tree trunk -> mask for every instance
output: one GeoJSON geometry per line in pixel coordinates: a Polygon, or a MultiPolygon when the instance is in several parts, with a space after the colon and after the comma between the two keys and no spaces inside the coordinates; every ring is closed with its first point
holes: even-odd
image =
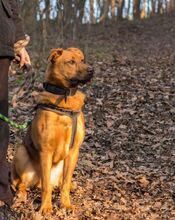
{"type": "Polygon", "coordinates": [[[123,18],[123,12],[124,4],[124,0],[120,0],[119,3],[118,7],[118,11],[117,16],[118,20],[122,20],[123,18]]]}
{"type": "Polygon", "coordinates": [[[127,13],[127,17],[129,20],[130,16],[130,12],[131,0],[128,0],[128,4],[127,13]]]}
{"type": "Polygon", "coordinates": [[[147,17],[146,10],[148,9],[146,7],[148,2],[146,1],[148,0],[144,0],[143,6],[141,11],[140,18],[143,19],[147,17]]]}
{"type": "Polygon", "coordinates": [[[135,19],[139,19],[140,17],[140,12],[141,14],[140,7],[141,0],[134,0],[133,11],[134,20],[135,19]]]}
{"type": "Polygon", "coordinates": [[[83,19],[84,15],[85,5],[86,0],[79,0],[77,3],[77,8],[79,16],[78,17],[78,21],[79,25],[82,24],[83,19]]]}
{"type": "Polygon", "coordinates": [[[109,10],[109,0],[104,0],[103,3],[102,11],[101,16],[99,20],[99,22],[104,22],[106,20],[109,10]]]}
{"type": "Polygon", "coordinates": [[[26,0],[24,0],[23,3],[22,7],[21,8],[22,17],[24,22],[25,29],[26,29],[28,34],[33,35],[34,31],[35,33],[36,28],[37,18],[38,2],[37,0],[30,1],[26,0]]]}
{"type": "Polygon", "coordinates": [[[116,17],[115,11],[116,7],[116,0],[111,0],[111,11],[112,21],[115,21],[116,17]]]}
{"type": "Polygon", "coordinates": [[[58,33],[56,37],[56,44],[60,46],[58,47],[62,47],[64,44],[64,0],[61,0],[57,1],[57,10],[56,25],[58,27],[57,31],[58,33]]]}
{"type": "Polygon", "coordinates": [[[170,12],[174,12],[175,10],[175,0],[170,0],[169,5],[169,10],[170,12]]]}
{"type": "Polygon", "coordinates": [[[97,23],[96,22],[94,11],[94,0],[90,0],[90,23],[95,24],[93,23],[97,23]]]}
{"type": "Polygon", "coordinates": [[[72,0],[62,0],[63,5],[64,9],[63,8],[64,16],[64,25],[67,26],[71,24],[74,13],[73,6],[72,8],[73,4],[72,0]]]}
{"type": "Polygon", "coordinates": [[[163,12],[162,9],[162,0],[158,0],[158,9],[157,13],[160,14],[163,12]]]}
{"type": "Polygon", "coordinates": [[[151,14],[151,16],[155,15],[156,11],[156,0],[151,0],[152,9],[151,14]]]}

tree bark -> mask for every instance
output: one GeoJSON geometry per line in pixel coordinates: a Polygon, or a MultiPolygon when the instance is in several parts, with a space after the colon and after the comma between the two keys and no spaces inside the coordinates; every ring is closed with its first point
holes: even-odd
{"type": "Polygon", "coordinates": [[[94,24],[95,23],[96,23],[95,15],[94,8],[94,0],[90,0],[90,23],[94,24]]]}
{"type": "Polygon", "coordinates": [[[104,22],[106,20],[109,10],[109,0],[104,0],[103,3],[102,11],[101,16],[99,20],[99,22],[104,22]]]}
{"type": "Polygon", "coordinates": [[[83,21],[85,6],[86,0],[80,0],[78,1],[77,2],[77,8],[79,16],[78,17],[78,21],[79,25],[81,25],[83,21]]]}
{"type": "Polygon", "coordinates": [[[141,0],[134,0],[133,11],[134,20],[135,19],[139,19],[140,17],[140,12],[141,14],[140,7],[141,0]]]}
{"type": "Polygon", "coordinates": [[[116,0],[111,0],[111,13],[112,21],[115,21],[116,17],[115,11],[116,9],[116,0]]]}
{"type": "Polygon", "coordinates": [[[35,32],[36,28],[37,18],[38,2],[37,0],[30,1],[26,0],[24,0],[21,8],[21,12],[25,28],[30,35],[31,36],[35,32]]]}
{"type": "Polygon", "coordinates": [[[123,12],[124,4],[124,0],[119,0],[118,9],[117,18],[118,20],[122,20],[123,18],[123,12]]]}
{"type": "Polygon", "coordinates": [[[169,10],[170,12],[174,12],[175,10],[175,0],[170,0],[169,6],[169,10]]]}
{"type": "Polygon", "coordinates": [[[151,16],[155,15],[156,11],[156,0],[151,0],[152,9],[151,14],[151,16]]]}

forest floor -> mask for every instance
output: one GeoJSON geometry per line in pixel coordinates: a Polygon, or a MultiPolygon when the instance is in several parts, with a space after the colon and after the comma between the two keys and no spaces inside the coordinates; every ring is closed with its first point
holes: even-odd
{"type": "MultiPolygon", "coordinates": [[[[175,214],[175,98],[175,15],[164,15],[147,20],[132,22],[123,21],[119,24],[105,27],[105,31],[100,27],[94,27],[94,32],[83,42],[86,43],[87,58],[93,65],[95,69],[95,75],[93,81],[83,89],[87,95],[86,105],[84,110],[86,118],[86,137],[81,149],[78,165],[73,178],[77,185],[77,189],[71,193],[71,199],[76,208],[73,214],[59,208],[59,194],[56,189],[53,194],[54,211],[52,215],[43,217],[34,211],[40,206],[40,190],[34,189],[29,191],[27,202],[15,210],[0,209],[0,219],[17,219],[26,220],[31,219],[76,220],[83,220],[87,219],[98,220],[175,220],[175,214]]],[[[18,108],[10,112],[11,116],[15,121],[22,122],[30,117],[29,109],[32,109],[33,101],[32,97],[25,102],[20,101],[18,108]]],[[[9,162],[14,155],[14,149],[19,143],[23,134],[11,129],[11,142],[9,150],[9,162]]],[[[21,83],[21,75],[10,75],[10,89],[12,97],[21,83]]],[[[38,91],[45,67],[41,67],[39,71],[40,75],[35,84],[34,90],[38,91]]],[[[80,46],[84,44],[81,40],[80,46]]]]}

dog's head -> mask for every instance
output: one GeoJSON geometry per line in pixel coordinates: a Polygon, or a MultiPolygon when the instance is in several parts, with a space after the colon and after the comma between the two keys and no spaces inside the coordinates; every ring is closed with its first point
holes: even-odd
{"type": "Polygon", "coordinates": [[[93,70],[90,66],[85,63],[85,60],[84,55],[80,49],[76,48],[70,48],[66,49],[59,48],[55,49],[52,49],[48,57],[49,64],[48,69],[46,75],[46,81],[54,84],[63,86],[67,88],[72,88],[77,86],[80,84],[84,84],[90,81],[90,80],[93,76],[93,70]]]}

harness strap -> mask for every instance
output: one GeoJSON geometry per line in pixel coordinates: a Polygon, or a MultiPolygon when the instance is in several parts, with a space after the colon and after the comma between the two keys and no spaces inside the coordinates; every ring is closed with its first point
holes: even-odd
{"type": "Polygon", "coordinates": [[[72,131],[70,144],[70,148],[72,148],[74,143],[77,129],[77,118],[81,111],[73,111],[68,109],[60,108],[52,104],[40,103],[35,107],[38,109],[46,110],[47,111],[51,111],[56,113],[60,115],[64,115],[69,116],[72,120],[72,131]]]}
{"type": "Polygon", "coordinates": [[[74,144],[76,134],[77,128],[77,115],[75,115],[71,117],[72,121],[72,132],[71,137],[70,148],[72,148],[74,144]]]}
{"type": "Polygon", "coordinates": [[[59,96],[54,104],[56,107],[64,98],[66,101],[66,96],[60,96],[60,98],[59,96]]]}

